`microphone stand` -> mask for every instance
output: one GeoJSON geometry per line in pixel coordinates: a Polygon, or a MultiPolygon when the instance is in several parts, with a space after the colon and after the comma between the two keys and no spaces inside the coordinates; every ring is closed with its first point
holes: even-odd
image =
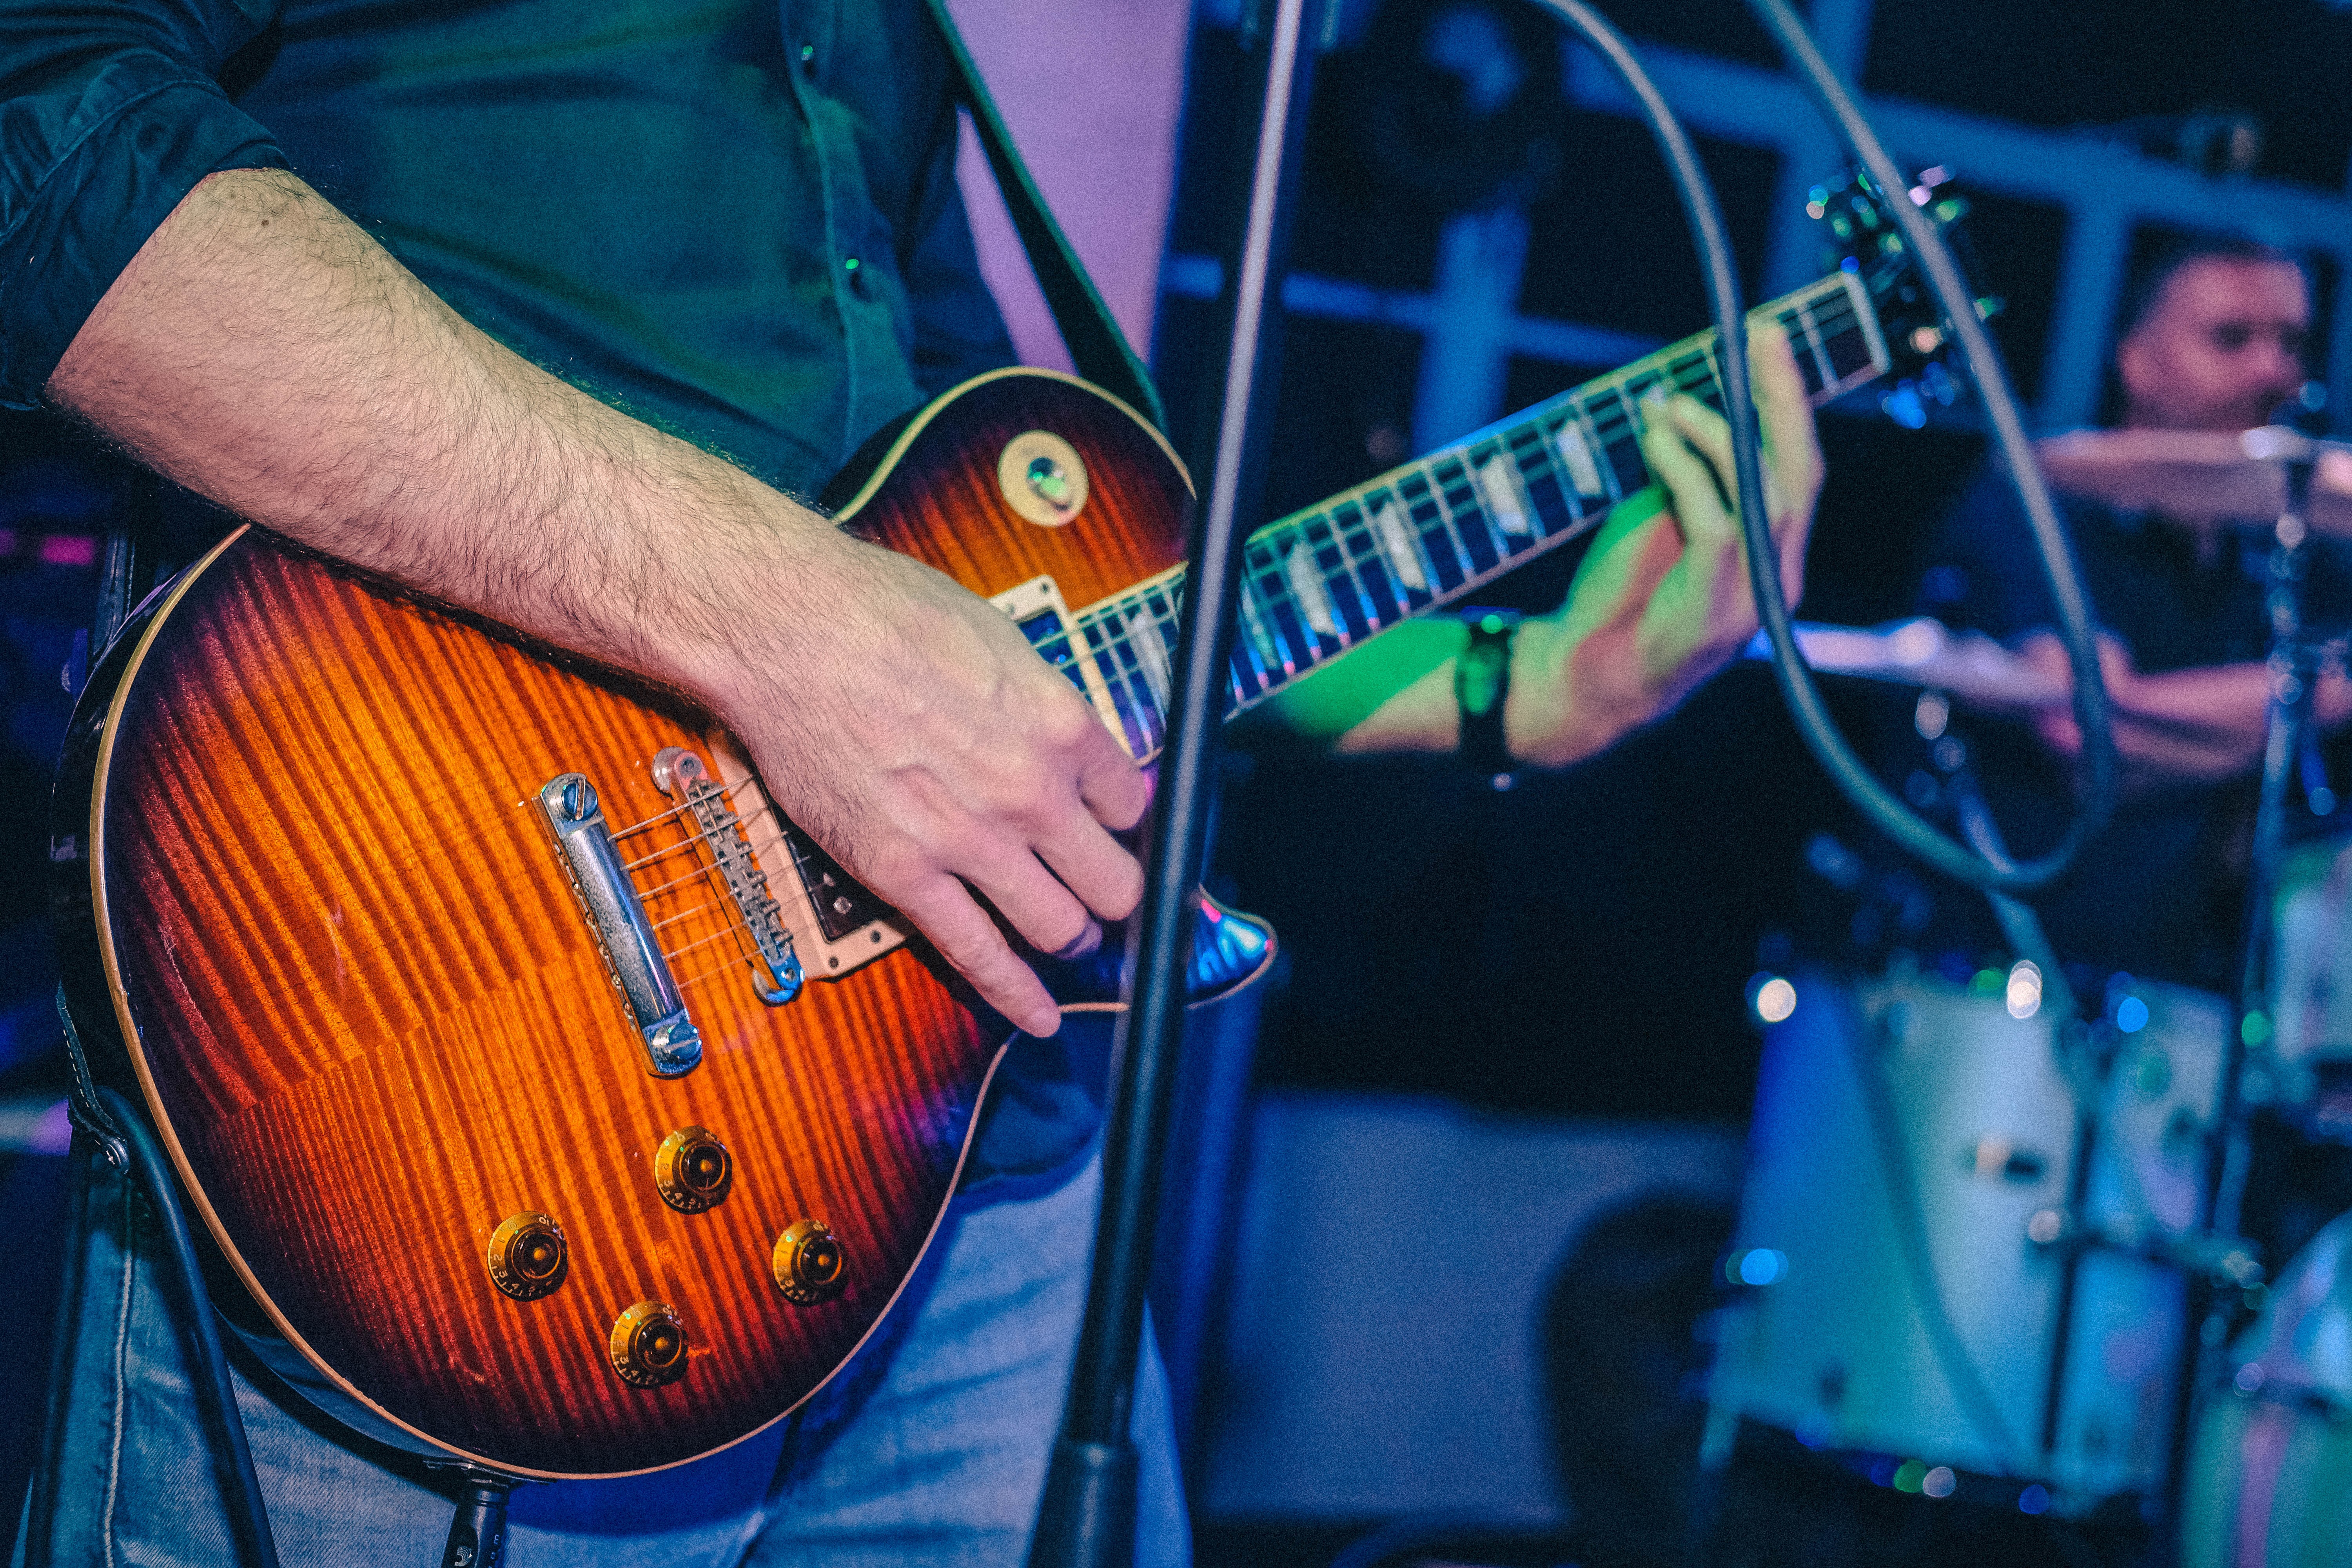
{"type": "Polygon", "coordinates": [[[1063,1423],[1055,1446],[1027,1561],[1031,1568],[1121,1568],[1134,1562],[1138,1459],[1129,1427],[1161,1176],[1181,1044],[1217,741],[1228,695],[1238,556],[1235,520],[1263,469],[1260,411],[1270,402],[1269,290],[1280,269],[1291,150],[1303,130],[1315,49],[1303,41],[1308,0],[1276,0],[1265,100],[1235,289],[1235,310],[1214,470],[1206,511],[1197,516],[1189,561],[1167,746],[1160,759],[1144,903],[1129,931],[1130,1002],[1114,1034],[1111,1106],[1104,1131],[1102,1194],[1088,1292],[1063,1423]]]}

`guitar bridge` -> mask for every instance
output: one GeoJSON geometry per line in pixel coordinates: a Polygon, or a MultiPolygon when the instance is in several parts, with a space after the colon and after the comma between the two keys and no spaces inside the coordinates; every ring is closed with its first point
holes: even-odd
{"type": "Polygon", "coordinates": [[[682,747],[666,747],[656,755],[652,769],[653,783],[691,816],[765,973],[754,979],[754,990],[769,1006],[792,1001],[803,986],[803,973],[781,906],[772,896],[726,792],[711,777],[700,757],[682,747]]]}

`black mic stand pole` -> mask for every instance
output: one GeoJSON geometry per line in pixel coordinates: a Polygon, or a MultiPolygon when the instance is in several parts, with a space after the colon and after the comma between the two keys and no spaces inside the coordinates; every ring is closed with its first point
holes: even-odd
{"type": "Polygon", "coordinates": [[[1276,0],[1264,107],[1236,284],[1231,348],[1214,469],[1205,513],[1196,514],[1175,666],[1177,679],[1166,747],[1160,761],[1146,893],[1129,940],[1132,990],[1114,1038],[1111,1106],[1104,1133],[1102,1196],[1087,1298],[1064,1419],[1053,1453],[1028,1558],[1029,1568],[1121,1568],[1134,1562],[1138,1459],[1129,1427],[1161,1175],[1181,1037],[1218,735],[1226,705],[1238,551],[1235,521],[1263,467],[1258,419],[1274,376],[1259,374],[1269,323],[1268,293],[1278,272],[1290,147],[1300,131],[1311,83],[1313,47],[1303,40],[1309,0],[1276,0]]]}

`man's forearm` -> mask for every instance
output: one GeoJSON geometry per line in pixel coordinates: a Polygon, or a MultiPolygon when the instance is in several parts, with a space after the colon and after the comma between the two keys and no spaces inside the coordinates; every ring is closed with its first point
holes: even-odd
{"type": "Polygon", "coordinates": [[[457,316],[366,235],[290,174],[250,170],[216,175],[199,184],[144,247],[84,326],[48,384],[51,396],[170,477],[236,512],[329,553],[607,661],[693,689],[732,637],[709,611],[743,592],[748,555],[772,561],[829,543],[830,526],[722,461],[630,419],[531,365],[457,316]]]}
{"type": "Polygon", "coordinates": [[[116,280],[49,380],[49,395],[166,474],[235,511],[320,550],[579,652],[683,689],[737,732],[782,807],[881,897],[908,916],[993,1005],[1031,1033],[1052,1034],[1058,1011],[973,895],[1042,951],[1084,948],[1098,917],[1123,918],[1139,897],[1140,870],[1106,830],[1134,825],[1148,786],[1087,705],[999,612],[926,565],[855,540],[727,463],[631,419],[526,363],[460,319],[354,226],[289,174],[231,172],[198,184],[116,280]]]}

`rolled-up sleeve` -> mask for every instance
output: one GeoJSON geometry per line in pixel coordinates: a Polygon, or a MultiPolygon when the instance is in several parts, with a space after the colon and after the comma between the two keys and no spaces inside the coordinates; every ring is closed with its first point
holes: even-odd
{"type": "Polygon", "coordinates": [[[49,376],[92,309],[148,237],[195,184],[211,174],[226,169],[289,167],[289,162],[265,130],[232,102],[215,80],[225,60],[270,23],[279,0],[0,0],[0,405],[20,408],[35,406],[49,376]]]}

